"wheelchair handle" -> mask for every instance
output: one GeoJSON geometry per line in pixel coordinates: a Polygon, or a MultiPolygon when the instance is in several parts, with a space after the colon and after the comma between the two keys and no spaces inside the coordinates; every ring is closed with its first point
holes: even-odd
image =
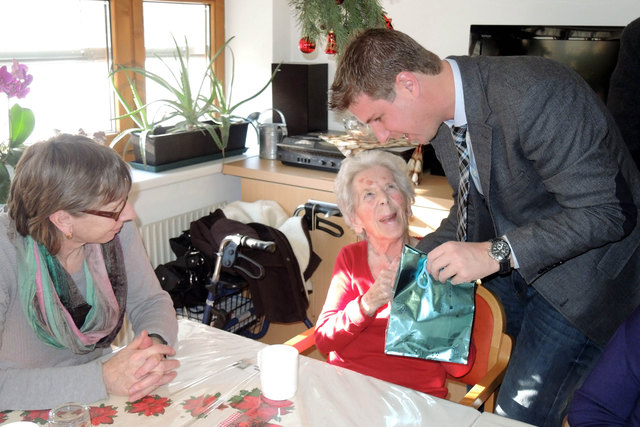
{"type": "Polygon", "coordinates": [[[337,205],[338,204],[309,199],[305,204],[298,206],[293,215],[297,216],[300,212],[304,211],[303,219],[306,221],[307,225],[310,230],[321,230],[335,237],[343,237],[344,231],[341,226],[325,219],[334,216],[342,217],[342,214],[337,205]],[[320,218],[321,214],[324,218],[320,218]]]}
{"type": "Polygon", "coordinates": [[[237,248],[242,246],[274,253],[276,249],[275,242],[259,240],[238,233],[234,235],[229,235],[222,239],[216,256],[216,260],[211,277],[212,282],[217,283],[219,279],[222,266],[231,267],[235,262],[236,258],[243,258],[258,269],[258,274],[253,274],[237,266],[235,268],[241,270],[251,277],[258,278],[264,273],[263,267],[251,259],[239,253],[237,248]]]}
{"type": "Polygon", "coordinates": [[[309,199],[305,205],[305,208],[310,208],[314,214],[322,213],[326,219],[331,216],[343,216],[335,203],[332,203],[309,199]]]}
{"type": "Polygon", "coordinates": [[[269,241],[265,241],[256,239],[246,236],[238,234],[239,238],[238,245],[254,249],[265,251],[270,253],[274,253],[276,249],[276,245],[275,242],[269,241]]]}

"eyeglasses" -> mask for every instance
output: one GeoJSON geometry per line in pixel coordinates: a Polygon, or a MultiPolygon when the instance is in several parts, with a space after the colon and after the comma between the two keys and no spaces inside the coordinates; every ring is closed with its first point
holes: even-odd
{"type": "Polygon", "coordinates": [[[124,202],[123,206],[115,212],[111,211],[91,210],[84,210],[80,212],[93,215],[112,219],[117,222],[121,214],[126,206],[128,201],[128,197],[127,197],[124,202]]]}

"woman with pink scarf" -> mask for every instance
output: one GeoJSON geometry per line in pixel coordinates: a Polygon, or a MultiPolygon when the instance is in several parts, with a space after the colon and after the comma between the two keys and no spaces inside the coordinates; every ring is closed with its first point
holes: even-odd
{"type": "Polygon", "coordinates": [[[68,401],[88,403],[107,398],[108,394],[125,395],[133,402],[175,378],[178,362],[172,359],[177,333],[177,323],[171,299],[161,288],[150,264],[134,223],[135,213],[127,198],[132,184],[129,168],[115,151],[83,136],[62,134],[47,141],[35,143],[25,151],[16,167],[5,212],[0,212],[0,410],[47,409],[68,401]],[[136,336],[130,344],[113,354],[110,346],[122,327],[125,313],[136,336]]]}

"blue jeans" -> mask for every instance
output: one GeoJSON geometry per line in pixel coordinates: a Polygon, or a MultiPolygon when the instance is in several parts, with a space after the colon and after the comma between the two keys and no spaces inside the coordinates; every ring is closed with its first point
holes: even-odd
{"type": "Polygon", "coordinates": [[[507,318],[507,332],[515,339],[515,345],[506,374],[498,395],[495,412],[506,417],[527,422],[534,425],[560,427],[574,391],[580,386],[601,355],[602,349],[572,325],[531,286],[527,286],[518,272],[514,271],[511,275],[492,278],[483,284],[501,299],[507,318]]]}

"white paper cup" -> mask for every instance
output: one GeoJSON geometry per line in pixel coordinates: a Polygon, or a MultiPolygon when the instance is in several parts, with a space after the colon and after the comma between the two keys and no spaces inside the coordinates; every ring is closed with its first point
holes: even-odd
{"type": "Polygon", "coordinates": [[[274,344],[266,347],[258,352],[257,358],[260,371],[260,375],[262,391],[263,396],[271,400],[286,400],[292,398],[295,394],[297,389],[298,373],[298,353],[297,349],[291,346],[282,344],[274,344]]]}
{"type": "Polygon", "coordinates": [[[80,403],[68,402],[55,407],[49,411],[48,425],[54,427],[91,427],[91,421],[89,408],[87,406],[80,403]]]}

